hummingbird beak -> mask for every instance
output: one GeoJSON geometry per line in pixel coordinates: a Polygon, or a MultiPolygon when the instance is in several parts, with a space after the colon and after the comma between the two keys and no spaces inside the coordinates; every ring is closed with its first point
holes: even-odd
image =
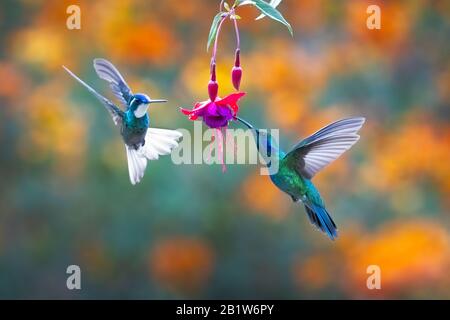
{"type": "Polygon", "coordinates": [[[235,118],[240,122],[242,123],[250,129],[254,129],[254,127],[249,123],[243,119],[239,117],[236,116],[235,118]]]}
{"type": "Polygon", "coordinates": [[[160,99],[152,100],[152,99],[148,102],[151,103],[164,103],[168,101],[164,99],[160,99]]]}

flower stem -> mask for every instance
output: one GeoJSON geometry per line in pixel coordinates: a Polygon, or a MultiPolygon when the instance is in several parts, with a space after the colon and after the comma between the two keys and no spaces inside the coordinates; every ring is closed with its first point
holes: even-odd
{"type": "MultiPolygon", "coordinates": [[[[237,46],[237,50],[240,50],[240,38],[239,31],[238,27],[237,20],[236,18],[232,19],[234,20],[234,24],[236,36],[237,46]]],[[[235,12],[235,11],[233,8],[232,14],[236,13],[235,12]]]]}
{"type": "Polygon", "coordinates": [[[211,62],[211,64],[215,64],[216,62],[217,49],[219,36],[223,22],[225,21],[228,16],[229,15],[226,15],[222,17],[217,29],[216,36],[215,40],[214,45],[211,62]]]}

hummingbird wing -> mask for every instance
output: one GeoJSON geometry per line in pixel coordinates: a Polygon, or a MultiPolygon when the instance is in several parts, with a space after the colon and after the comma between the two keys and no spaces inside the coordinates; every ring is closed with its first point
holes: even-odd
{"type": "Polygon", "coordinates": [[[158,159],[160,155],[167,155],[171,153],[178,145],[178,140],[183,136],[180,132],[176,130],[163,129],[157,128],[149,128],[146,135],[145,140],[145,145],[139,150],[141,154],[150,160],[154,160],[158,159]]]}
{"type": "Polygon", "coordinates": [[[148,128],[145,138],[145,144],[138,149],[135,149],[126,145],[130,181],[134,185],[140,182],[144,175],[145,170],[147,166],[147,160],[157,160],[160,155],[167,155],[171,153],[173,149],[178,146],[178,140],[183,136],[179,131],[173,130],[154,128],[148,128]]]}
{"type": "Polygon", "coordinates": [[[122,110],[121,110],[110,101],[95,90],[79,78],[67,68],[64,65],[63,68],[74,78],[79,82],[100,101],[106,108],[112,117],[115,124],[117,125],[122,121],[124,114],[122,110]]]}
{"type": "Polygon", "coordinates": [[[356,143],[360,138],[357,133],[365,122],[365,118],[361,117],[355,117],[340,120],[330,124],[298,143],[289,151],[285,157],[294,157],[296,166],[294,167],[298,173],[307,178],[310,179],[323,168],[335,160],[356,143]]]}
{"type": "Polygon", "coordinates": [[[133,95],[131,90],[127,84],[123,77],[114,65],[110,62],[104,59],[98,58],[93,61],[94,68],[98,76],[102,79],[108,81],[112,90],[114,94],[121,102],[125,108],[129,108],[128,107],[133,95]]]}

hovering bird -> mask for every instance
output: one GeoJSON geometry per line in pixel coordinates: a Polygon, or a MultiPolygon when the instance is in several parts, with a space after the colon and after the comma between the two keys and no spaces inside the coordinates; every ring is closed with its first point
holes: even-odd
{"type": "Polygon", "coordinates": [[[255,137],[257,148],[269,169],[269,175],[273,183],[281,190],[289,195],[294,202],[304,204],[308,216],[311,223],[333,240],[338,236],[336,225],[328,212],[318,191],[311,180],[320,170],[335,160],[358,141],[360,137],[357,133],[365,122],[365,118],[361,117],[348,118],[331,123],[295,145],[290,151],[286,153],[280,149],[270,134],[265,131],[255,128],[248,122],[236,116],[236,119],[252,130],[255,137]],[[274,161],[278,162],[278,170],[270,170],[274,165],[274,161]]]}
{"type": "Polygon", "coordinates": [[[111,88],[114,94],[119,100],[125,109],[122,110],[79,78],[67,68],[62,66],[68,73],[85,87],[104,105],[112,117],[115,125],[120,126],[120,130],[126,149],[130,181],[134,185],[142,180],[147,164],[147,160],[155,160],[159,158],[159,155],[165,155],[170,154],[172,150],[178,146],[178,140],[183,135],[176,130],[172,130],[153,128],[149,128],[150,121],[147,112],[148,108],[151,103],[158,103],[167,102],[167,100],[153,100],[148,95],[140,93],[133,94],[131,90],[122,76],[112,63],[104,59],[94,59],[93,63],[95,71],[100,78],[109,82],[111,88]]]}

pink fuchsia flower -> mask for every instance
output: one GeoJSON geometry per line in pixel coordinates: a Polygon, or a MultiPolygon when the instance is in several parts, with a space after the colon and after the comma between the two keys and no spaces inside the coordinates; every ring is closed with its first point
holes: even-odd
{"type": "Polygon", "coordinates": [[[201,102],[196,103],[193,109],[189,110],[180,107],[181,112],[189,117],[190,120],[197,120],[199,117],[202,118],[206,125],[211,128],[219,128],[226,127],[230,120],[234,119],[239,111],[238,100],[246,94],[242,92],[238,92],[229,95],[223,98],[216,97],[214,101],[209,100],[201,102]]]}

